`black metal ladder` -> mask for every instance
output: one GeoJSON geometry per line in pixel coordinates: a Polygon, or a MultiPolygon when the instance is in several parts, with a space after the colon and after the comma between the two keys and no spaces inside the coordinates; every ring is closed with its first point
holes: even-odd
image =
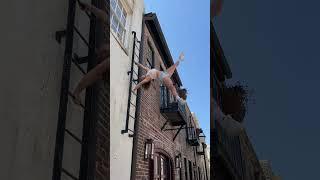
{"type": "MultiPolygon", "coordinates": [[[[69,97],[74,98],[69,88],[71,72],[71,66],[74,65],[84,76],[86,72],[80,65],[87,62],[87,71],[89,71],[93,66],[92,61],[95,57],[95,19],[93,16],[86,12],[86,16],[90,19],[90,25],[89,42],[75,25],[75,15],[77,4],[76,0],[69,0],[68,5],[68,15],[67,26],[65,30],[59,31],[56,32],[56,40],[60,43],[63,36],[65,39],[65,46],[63,70],[61,85],[58,120],[55,149],[53,171],[52,180],[61,180],[62,174],[73,180],[82,180],[87,179],[88,159],[88,145],[90,130],[90,108],[87,107],[87,103],[88,91],[86,97],[86,105],[80,104],[80,105],[84,111],[82,134],[82,138],[78,137],[74,132],[66,127],[69,97]],[[67,169],[63,167],[64,144],[66,136],[68,136],[81,146],[81,157],[79,157],[79,176],[72,173],[67,169]],[[74,39],[74,31],[88,49],[88,56],[79,58],[73,49],[74,39]]],[[[95,5],[96,0],[92,0],[92,4],[95,5]]]]}
{"type": "Polygon", "coordinates": [[[132,31],[133,37],[133,48],[131,60],[131,65],[130,70],[126,74],[130,75],[129,80],[129,87],[127,108],[125,128],[120,132],[123,134],[128,133],[128,137],[133,137],[135,132],[134,131],[134,125],[137,115],[137,102],[139,97],[138,96],[137,91],[133,91],[133,89],[138,83],[139,74],[138,71],[138,67],[135,63],[135,62],[139,62],[140,56],[140,47],[138,44],[142,43],[137,39],[135,31],[132,31]]]}

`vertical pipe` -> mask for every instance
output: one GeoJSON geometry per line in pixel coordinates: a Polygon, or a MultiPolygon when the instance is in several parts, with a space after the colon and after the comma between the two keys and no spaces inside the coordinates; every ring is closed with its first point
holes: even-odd
{"type": "Polygon", "coordinates": [[[203,143],[202,144],[204,155],[204,161],[205,169],[206,179],[209,180],[208,177],[207,167],[206,160],[206,156],[205,147],[203,143]]]}
{"type": "Polygon", "coordinates": [[[52,180],[61,180],[62,164],[63,156],[64,142],[66,119],[68,100],[68,96],[70,77],[71,64],[73,44],[73,30],[75,18],[75,9],[76,1],[72,0],[69,0],[68,7],[68,12],[66,32],[65,50],[64,55],[64,60],[62,76],[60,94],[60,99],[58,116],[58,120],[56,138],[53,171],[52,180]]]}

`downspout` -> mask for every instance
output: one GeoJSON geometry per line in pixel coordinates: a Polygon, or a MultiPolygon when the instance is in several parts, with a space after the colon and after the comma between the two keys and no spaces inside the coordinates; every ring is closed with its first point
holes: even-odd
{"type": "Polygon", "coordinates": [[[205,169],[206,179],[209,180],[208,177],[207,167],[206,160],[206,154],[204,144],[202,144],[204,154],[203,158],[204,156],[204,161],[205,169]]]}
{"type": "MultiPolygon", "coordinates": [[[[130,178],[131,180],[135,180],[136,178],[136,168],[137,154],[138,138],[137,134],[139,131],[140,107],[141,95],[141,91],[142,90],[138,89],[137,94],[136,108],[135,115],[136,119],[134,123],[134,127],[133,144],[132,153],[131,170],[131,174],[130,178]]],[[[143,14],[142,21],[142,28],[140,44],[139,61],[140,61],[140,63],[143,58],[143,51],[144,45],[143,47],[144,41],[144,29],[145,19],[143,14]]],[[[141,74],[141,70],[139,67],[138,76],[142,75],[141,74]]]]}

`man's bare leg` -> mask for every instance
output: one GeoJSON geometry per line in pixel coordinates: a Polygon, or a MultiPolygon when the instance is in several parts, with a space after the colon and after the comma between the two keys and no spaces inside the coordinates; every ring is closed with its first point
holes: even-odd
{"type": "Polygon", "coordinates": [[[181,62],[184,58],[184,54],[182,52],[179,56],[179,58],[174,65],[171,66],[166,70],[170,78],[172,76],[177,67],[180,63],[180,60],[181,62]]]}
{"type": "Polygon", "coordinates": [[[140,88],[142,85],[151,81],[151,78],[149,77],[144,78],[140,83],[139,83],[134,87],[133,91],[134,91],[140,88]]]}
{"type": "Polygon", "coordinates": [[[105,60],[99,64],[91,70],[84,76],[82,78],[76,87],[73,93],[74,97],[73,101],[75,102],[73,103],[79,104],[81,103],[80,94],[83,90],[97,81],[97,80],[102,79],[104,74],[107,70],[107,60],[105,60]]]}

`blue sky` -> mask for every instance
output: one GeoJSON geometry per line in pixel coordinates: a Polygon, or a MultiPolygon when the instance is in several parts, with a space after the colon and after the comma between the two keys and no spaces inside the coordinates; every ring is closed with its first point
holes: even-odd
{"type": "Polygon", "coordinates": [[[210,8],[209,10],[210,0],[198,1],[192,0],[145,0],[145,13],[152,12],[156,13],[160,23],[173,58],[176,60],[182,50],[185,54],[185,61],[179,65],[178,70],[180,76],[184,87],[188,89],[188,99],[187,101],[191,111],[195,112],[200,122],[200,125],[207,136],[206,140],[209,145],[210,139],[210,77],[210,27],[209,22],[210,8]]]}
{"type": "Polygon", "coordinates": [[[244,1],[225,1],[224,8],[222,15],[216,18],[216,29],[226,56],[233,72],[233,80],[244,81],[254,92],[255,104],[250,104],[248,114],[245,120],[247,131],[260,159],[267,159],[271,161],[273,169],[285,179],[292,180],[314,180],[319,179],[320,145],[319,141],[320,133],[319,109],[320,95],[319,47],[320,35],[319,13],[320,1],[282,0],[271,0],[265,1],[248,0],[244,1]]]}

